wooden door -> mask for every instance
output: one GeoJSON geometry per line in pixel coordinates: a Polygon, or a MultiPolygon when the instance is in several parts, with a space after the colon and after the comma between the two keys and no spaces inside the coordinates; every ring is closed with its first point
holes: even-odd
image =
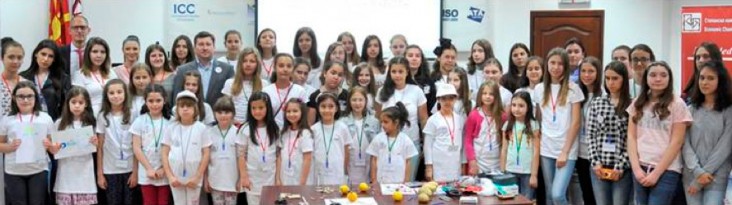
{"type": "Polygon", "coordinates": [[[531,37],[530,48],[533,54],[538,56],[545,57],[549,50],[556,47],[564,47],[564,44],[569,38],[576,37],[584,44],[586,56],[592,56],[596,57],[602,61],[603,55],[604,10],[558,10],[556,11],[531,11],[530,15],[531,23],[531,37]]]}

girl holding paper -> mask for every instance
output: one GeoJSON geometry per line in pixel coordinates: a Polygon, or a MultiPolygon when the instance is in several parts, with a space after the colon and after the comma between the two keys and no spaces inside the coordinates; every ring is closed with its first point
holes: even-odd
{"type": "Polygon", "coordinates": [[[47,183],[48,163],[49,159],[43,145],[43,140],[47,138],[54,129],[51,117],[40,109],[37,90],[31,81],[21,81],[14,87],[9,115],[5,117],[0,126],[0,152],[6,153],[5,164],[5,176],[7,199],[10,204],[44,204],[47,196],[47,183]]]}
{"type": "MultiPolygon", "coordinates": [[[[55,200],[58,205],[69,205],[74,204],[81,205],[98,204],[96,184],[94,180],[94,162],[91,154],[84,154],[86,155],[76,156],[58,159],[55,185],[52,190],[56,193],[55,200]]],[[[62,131],[68,129],[78,129],[89,126],[96,126],[96,121],[94,117],[89,93],[83,87],[73,86],[66,95],[65,103],[60,118],[55,125],[58,131],[62,131]]],[[[51,153],[56,155],[62,146],[57,142],[44,141],[44,146],[47,146],[51,153]]],[[[90,143],[97,146],[98,138],[92,134],[89,139],[90,143]]]]}

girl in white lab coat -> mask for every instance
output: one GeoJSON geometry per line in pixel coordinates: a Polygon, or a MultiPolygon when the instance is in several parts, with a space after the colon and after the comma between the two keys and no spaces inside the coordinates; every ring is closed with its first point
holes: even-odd
{"type": "Polygon", "coordinates": [[[206,133],[212,141],[210,162],[208,166],[208,170],[204,179],[204,190],[212,195],[213,203],[217,205],[231,205],[236,204],[237,198],[240,188],[237,183],[240,173],[236,164],[237,160],[236,145],[235,146],[237,127],[233,124],[235,123],[236,109],[232,97],[224,96],[218,99],[213,107],[216,123],[212,126],[208,127],[206,133]]]}
{"type": "Polygon", "coordinates": [[[237,141],[238,147],[241,151],[238,162],[239,172],[242,173],[239,186],[244,187],[247,194],[247,198],[248,204],[259,204],[262,187],[275,184],[276,164],[277,159],[276,150],[276,143],[279,138],[279,129],[275,122],[272,106],[272,99],[265,92],[254,92],[249,99],[249,104],[246,122],[248,123],[243,125],[237,136],[237,141]]]}
{"type": "MultiPolygon", "coordinates": [[[[87,155],[58,159],[58,167],[56,180],[53,189],[56,194],[55,200],[58,205],[89,205],[98,203],[97,194],[97,188],[94,179],[95,174],[92,154],[87,155]]],[[[96,121],[94,117],[89,94],[83,87],[73,86],[66,95],[66,99],[61,116],[56,123],[56,127],[60,131],[68,129],[78,129],[87,126],[96,126],[96,121]]],[[[60,148],[60,144],[48,141],[49,151],[55,155],[60,148]]],[[[95,145],[98,141],[96,135],[90,136],[90,142],[95,145]]]]}
{"type": "Polygon", "coordinates": [[[307,121],[307,112],[308,107],[301,100],[293,98],[288,101],[285,108],[285,116],[286,118],[284,126],[281,132],[282,135],[277,145],[278,146],[277,171],[276,185],[304,185],[312,183],[311,171],[311,166],[313,146],[312,132],[308,126],[307,121]]]}
{"type": "Polygon", "coordinates": [[[401,132],[402,128],[409,123],[408,114],[405,107],[401,102],[397,102],[396,106],[387,108],[382,111],[380,117],[381,122],[384,132],[379,133],[368,146],[367,153],[372,156],[370,161],[371,167],[371,173],[370,175],[372,183],[405,183],[410,181],[410,159],[419,155],[418,151],[409,136],[401,132]]]}
{"type": "Polygon", "coordinates": [[[173,198],[175,204],[189,205],[199,205],[202,180],[209,161],[211,141],[209,137],[205,134],[206,126],[196,119],[199,113],[197,103],[198,99],[194,93],[185,90],[177,94],[176,101],[177,108],[175,121],[165,128],[162,144],[162,161],[165,173],[171,186],[173,198]]]}
{"type": "Polygon", "coordinates": [[[100,146],[97,149],[97,185],[102,189],[106,190],[106,197],[108,203],[132,204],[132,191],[137,185],[137,164],[133,156],[132,143],[132,137],[128,131],[130,126],[137,115],[131,111],[129,96],[127,87],[121,79],[113,79],[108,81],[103,90],[104,95],[102,100],[101,107],[97,119],[96,131],[100,146]]]}
{"type": "Polygon", "coordinates": [[[438,100],[441,105],[440,112],[431,116],[428,120],[423,131],[425,138],[424,152],[426,169],[425,174],[427,180],[441,182],[449,182],[458,180],[461,174],[461,169],[464,158],[462,148],[463,130],[465,119],[461,115],[457,114],[453,111],[453,104],[458,96],[454,86],[442,83],[436,83],[438,100]]]}
{"type": "MultiPolygon", "coordinates": [[[[169,105],[166,101],[166,93],[162,85],[156,84],[151,84],[145,88],[141,94],[144,93],[144,104],[141,108],[143,115],[135,119],[129,131],[132,135],[132,139],[133,151],[138,162],[138,179],[141,186],[143,200],[144,204],[168,204],[170,191],[170,187],[165,175],[161,160],[160,145],[162,138],[163,132],[169,124],[170,112],[169,105]]],[[[136,85],[138,80],[133,77],[131,85],[136,85]]],[[[133,68],[132,76],[137,76],[137,72],[133,68]]]]}
{"type": "Polygon", "coordinates": [[[330,93],[322,93],[316,98],[317,104],[317,109],[320,116],[320,121],[311,126],[311,130],[313,130],[314,145],[313,157],[315,162],[313,167],[316,184],[321,185],[334,185],[347,183],[349,156],[349,148],[352,138],[347,126],[342,122],[338,120],[340,114],[337,97],[330,93]]]}
{"type": "Polygon", "coordinates": [[[362,87],[356,86],[351,89],[346,106],[346,115],[342,120],[348,127],[351,135],[353,144],[350,151],[350,163],[348,164],[349,176],[350,180],[355,183],[365,182],[369,182],[370,161],[369,156],[366,151],[370,143],[381,129],[378,120],[372,115],[370,115],[367,107],[368,101],[368,92],[362,87]]]}

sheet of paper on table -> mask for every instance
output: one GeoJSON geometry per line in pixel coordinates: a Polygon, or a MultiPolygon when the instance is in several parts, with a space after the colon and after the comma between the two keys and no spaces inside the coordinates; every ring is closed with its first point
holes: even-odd
{"type": "Polygon", "coordinates": [[[380,184],[382,195],[393,195],[393,194],[396,190],[400,190],[401,191],[403,195],[414,195],[416,194],[415,189],[409,187],[403,184],[380,184]]]}
{"type": "Polygon", "coordinates": [[[326,204],[338,203],[342,205],[379,205],[373,197],[359,197],[356,202],[351,202],[346,198],[326,199],[324,199],[326,204]]]}

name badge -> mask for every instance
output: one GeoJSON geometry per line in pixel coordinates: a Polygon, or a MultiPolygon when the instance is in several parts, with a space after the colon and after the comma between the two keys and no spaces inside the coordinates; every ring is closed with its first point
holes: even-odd
{"type": "Polygon", "coordinates": [[[459,146],[455,145],[452,145],[448,146],[448,151],[450,152],[454,152],[459,151],[459,146]]]}
{"type": "Polygon", "coordinates": [[[126,160],[115,160],[115,167],[119,168],[126,169],[129,167],[129,162],[126,160]]]}

